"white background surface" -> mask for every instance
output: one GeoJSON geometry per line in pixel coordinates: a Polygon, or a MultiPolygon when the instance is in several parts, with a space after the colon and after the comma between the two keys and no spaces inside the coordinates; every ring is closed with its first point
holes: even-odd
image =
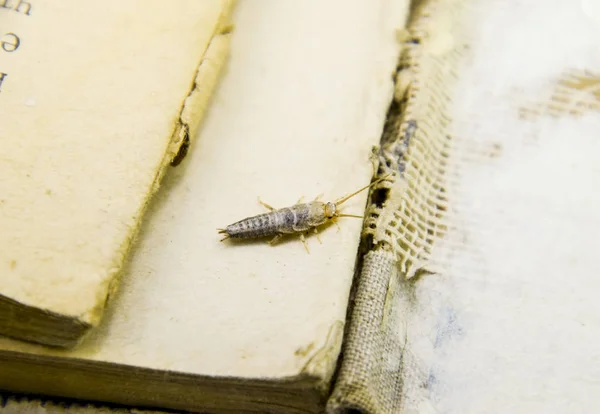
{"type": "MultiPolygon", "coordinates": [[[[538,102],[548,103],[554,87],[566,70],[600,71],[599,26],[576,1],[524,1],[514,0],[477,2],[465,27],[472,27],[471,55],[461,70],[454,100],[455,165],[450,177],[450,228],[445,240],[437,247],[434,257],[442,271],[437,275],[424,277],[418,291],[420,309],[410,323],[410,349],[427,369],[429,397],[420,407],[419,412],[463,413],[596,413],[600,407],[600,255],[596,249],[600,219],[600,163],[600,113],[589,111],[578,117],[566,115],[556,118],[545,115],[530,119],[519,119],[519,109],[538,102]]],[[[590,91],[583,91],[588,101],[595,99],[590,91]]]]}

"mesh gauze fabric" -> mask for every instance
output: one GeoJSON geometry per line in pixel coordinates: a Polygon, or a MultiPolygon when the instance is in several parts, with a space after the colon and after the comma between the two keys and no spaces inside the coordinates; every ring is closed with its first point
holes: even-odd
{"type": "Polygon", "coordinates": [[[406,341],[405,321],[410,312],[412,282],[428,270],[427,263],[435,242],[444,232],[444,213],[446,209],[445,180],[447,160],[451,153],[452,139],[448,132],[449,119],[447,109],[458,66],[465,47],[461,39],[460,17],[465,10],[466,2],[456,1],[422,1],[413,12],[397,74],[395,99],[390,108],[379,154],[379,176],[395,171],[394,176],[375,187],[367,211],[363,235],[367,251],[355,287],[339,371],[328,405],[328,413],[356,412],[378,414],[421,411],[425,391],[420,384],[427,384],[427,369],[408,352],[403,352],[406,341]]]}

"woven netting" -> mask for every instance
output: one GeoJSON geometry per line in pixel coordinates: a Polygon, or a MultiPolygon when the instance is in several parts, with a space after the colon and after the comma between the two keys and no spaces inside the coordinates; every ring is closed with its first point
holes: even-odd
{"type": "Polygon", "coordinates": [[[404,48],[397,72],[395,98],[390,108],[378,156],[378,175],[395,174],[376,186],[372,193],[365,221],[362,265],[354,287],[340,366],[328,407],[330,413],[354,412],[380,414],[414,412],[419,403],[422,383],[426,382],[426,370],[420,369],[418,360],[404,350],[406,346],[405,318],[410,309],[412,283],[419,278],[409,278],[428,270],[427,263],[435,243],[445,232],[444,213],[446,209],[445,178],[448,159],[451,155],[452,139],[448,131],[451,120],[447,114],[457,69],[466,48],[462,40],[460,18],[465,9],[466,0],[442,1],[422,1],[414,7],[404,38],[404,48]]]}
{"type": "Polygon", "coordinates": [[[435,240],[442,236],[445,230],[444,215],[447,205],[445,190],[445,180],[447,160],[450,155],[452,139],[448,131],[449,119],[447,112],[451,86],[454,82],[456,68],[464,48],[451,33],[457,15],[461,9],[459,1],[441,2],[433,1],[424,4],[422,10],[415,15],[407,36],[406,47],[399,64],[396,85],[395,99],[390,109],[381,144],[379,174],[397,172],[394,178],[379,186],[380,195],[375,194],[375,199],[367,210],[364,235],[372,238],[372,243],[380,248],[393,252],[405,277],[410,278],[425,266],[430,256],[435,240]]]}

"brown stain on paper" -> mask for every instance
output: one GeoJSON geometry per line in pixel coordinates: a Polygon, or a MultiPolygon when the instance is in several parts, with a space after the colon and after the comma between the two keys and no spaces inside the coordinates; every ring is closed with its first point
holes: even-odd
{"type": "Polygon", "coordinates": [[[600,76],[589,71],[571,71],[564,73],[557,82],[551,95],[548,101],[521,107],[519,111],[519,117],[522,119],[535,119],[543,115],[549,115],[553,117],[570,116],[580,116],[589,111],[600,111],[600,76]]]}
{"type": "Polygon", "coordinates": [[[310,342],[307,346],[298,348],[295,352],[294,354],[297,356],[304,358],[310,354],[315,347],[315,346],[314,342],[310,342]]]}

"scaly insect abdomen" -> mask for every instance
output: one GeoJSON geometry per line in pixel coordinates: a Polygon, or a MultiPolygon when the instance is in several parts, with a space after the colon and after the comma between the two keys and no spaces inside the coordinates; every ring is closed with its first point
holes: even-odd
{"type": "Polygon", "coordinates": [[[225,228],[225,232],[229,237],[242,239],[266,237],[282,234],[290,234],[307,230],[311,228],[310,221],[310,205],[306,204],[299,204],[294,206],[275,210],[269,213],[262,214],[244,219],[230,225],[225,228]]]}
{"type": "Polygon", "coordinates": [[[279,215],[275,212],[271,212],[243,219],[226,227],[225,232],[229,237],[241,239],[257,238],[271,236],[278,234],[277,228],[279,227],[279,215]]]}

